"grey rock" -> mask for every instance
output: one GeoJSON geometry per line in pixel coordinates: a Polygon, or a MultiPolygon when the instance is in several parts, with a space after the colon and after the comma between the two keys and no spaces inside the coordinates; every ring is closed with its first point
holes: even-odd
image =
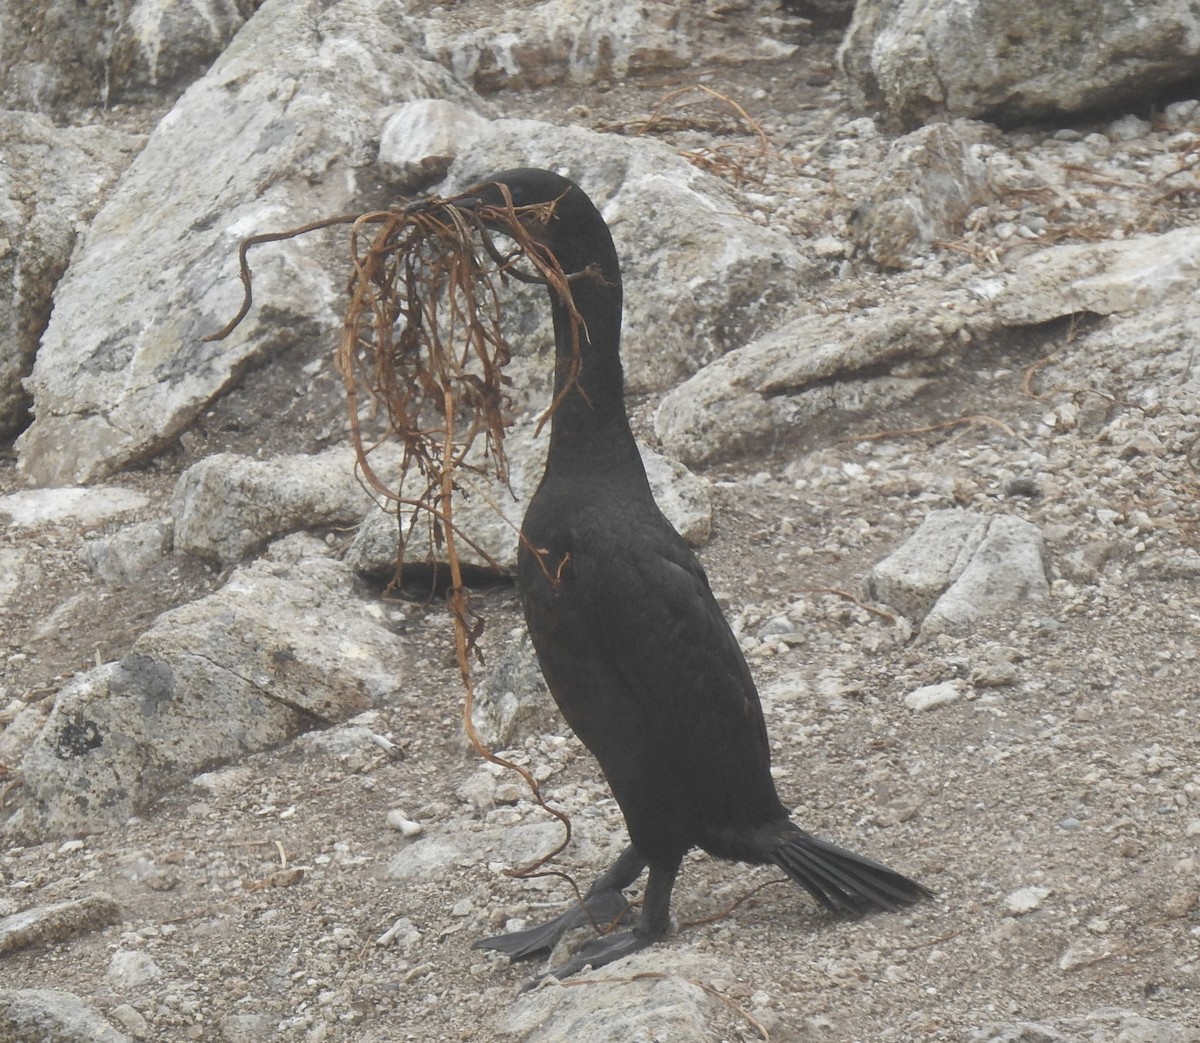
{"type": "MultiPolygon", "coordinates": [[[[46,725],[21,762],[22,787],[15,812],[0,833],[41,836],[106,828],[124,821],[170,787],[181,784],[203,769],[282,742],[315,724],[340,720],[395,696],[403,673],[397,638],[375,606],[355,595],[353,573],[338,561],[296,553],[294,561],[261,561],[235,572],[219,592],[161,615],[120,660],[79,675],[62,691],[46,725]]],[[[324,549],[319,542],[291,536],[311,555],[324,549]]]]}
{"type": "Polygon", "coordinates": [[[797,48],[758,31],[730,33],[715,5],[683,5],[662,0],[545,0],[516,8],[462,7],[450,18],[440,11],[430,16],[409,19],[414,31],[422,37],[425,49],[452,70],[455,76],[481,93],[558,84],[602,84],[646,73],[661,74],[664,70],[681,69],[705,59],[736,63],[786,58],[797,48]]]}
{"type": "Polygon", "coordinates": [[[1050,595],[1043,560],[1043,542],[1038,527],[1010,515],[991,516],[963,509],[933,511],[905,544],[874,568],[869,581],[874,598],[897,608],[909,618],[920,623],[923,636],[953,630],[982,615],[992,615],[1004,607],[1026,599],[1044,599],[1050,595]]]}
{"type": "Polygon", "coordinates": [[[943,682],[938,684],[923,686],[908,693],[903,700],[906,707],[916,711],[929,711],[955,702],[962,697],[963,692],[961,686],[953,682],[943,682]]]}
{"type": "Polygon", "coordinates": [[[1154,236],[1140,236],[1126,240],[1046,248],[1021,261],[997,281],[976,283],[975,292],[987,299],[1004,325],[1035,325],[1082,313],[1104,316],[1120,315],[1134,321],[1140,313],[1151,312],[1159,330],[1164,324],[1163,307],[1172,307],[1194,315],[1195,307],[1193,291],[1200,269],[1200,229],[1189,227],[1154,236]]]}
{"type": "Polygon", "coordinates": [[[31,589],[37,585],[42,577],[42,570],[32,549],[25,547],[12,547],[0,546],[0,613],[5,612],[8,607],[16,601],[21,591],[31,589]]]}
{"type": "Polygon", "coordinates": [[[9,525],[19,528],[63,527],[68,528],[90,528],[143,508],[149,503],[149,497],[144,492],[115,485],[105,486],[56,488],[33,490],[23,490],[0,497],[0,515],[9,525]]]}
{"type": "MultiPolygon", "coordinates": [[[[387,877],[394,880],[423,879],[451,866],[495,863],[497,867],[524,866],[554,849],[562,840],[563,826],[555,819],[547,816],[508,827],[478,829],[476,818],[447,823],[442,828],[404,846],[387,864],[387,877]]],[[[618,854],[603,824],[577,817],[572,820],[571,857],[599,865],[618,854]]]]}
{"type": "Polygon", "coordinates": [[[472,109],[442,99],[426,99],[404,103],[398,107],[385,119],[380,141],[379,162],[394,183],[405,191],[413,192],[445,178],[452,161],[464,143],[483,131],[488,121],[472,109]]]}
{"type": "Polygon", "coordinates": [[[1137,574],[1145,579],[1167,581],[1193,581],[1200,580],[1200,553],[1189,551],[1183,551],[1166,555],[1148,555],[1138,563],[1137,574]]]}
{"type": "Polygon", "coordinates": [[[551,699],[528,634],[522,629],[504,647],[492,670],[476,687],[472,722],[482,741],[492,749],[509,748],[519,744],[524,738],[547,731],[557,712],[551,699]]]}
{"type": "Polygon", "coordinates": [[[852,16],[856,0],[785,0],[784,8],[794,15],[810,20],[814,25],[822,27],[844,27],[849,23],[852,16]]]}
{"type": "Polygon", "coordinates": [[[857,201],[853,226],[856,238],[873,260],[887,267],[908,268],[914,258],[925,255],[933,243],[959,237],[965,217],[989,195],[985,167],[972,151],[980,136],[978,128],[962,120],[951,124],[939,123],[924,127],[893,142],[878,178],[865,197],[857,201]]]}
{"type": "Polygon", "coordinates": [[[96,893],[81,899],[28,909],[0,919],[0,956],[23,949],[46,946],[80,934],[102,929],[120,921],[121,909],[108,894],[96,893]]]}
{"type": "Polygon", "coordinates": [[[923,620],[941,595],[963,571],[986,534],[989,521],[987,516],[967,510],[934,511],[900,548],[875,566],[870,577],[871,594],[915,621],[923,620]]]}
{"type": "MultiPolygon", "coordinates": [[[[1197,317],[1192,288],[1200,270],[1200,231],[1186,228],[1117,242],[1049,247],[1016,261],[1009,272],[983,278],[958,275],[928,289],[916,289],[905,299],[847,314],[801,315],[707,365],[664,397],[655,416],[655,430],[667,452],[689,466],[720,459],[792,436],[821,416],[833,413],[866,414],[912,398],[967,350],[977,351],[1003,330],[1041,325],[1083,313],[1109,317],[1109,322],[1087,334],[1091,351],[1126,344],[1128,356],[1157,358],[1178,369],[1187,369],[1189,336],[1197,317]]],[[[1200,411],[1194,383],[1176,381],[1164,394],[1164,401],[1185,414],[1200,411]]]]}
{"type": "Polygon", "coordinates": [[[665,395],[655,415],[655,430],[665,450],[686,464],[695,465],[767,445],[832,411],[863,413],[910,399],[926,386],[929,376],[951,363],[987,321],[964,290],[935,288],[888,307],[864,309],[851,314],[803,315],[717,360],[665,395]]]}
{"type": "Polygon", "coordinates": [[[355,474],[355,453],[349,449],[333,449],[314,455],[289,455],[262,460],[223,452],[201,460],[184,471],[176,485],[173,501],[174,550],[222,564],[239,562],[277,536],[294,531],[328,525],[349,525],[358,522],[371,500],[355,474]]]}
{"type": "MultiPolygon", "coordinates": [[[[661,959],[648,954],[638,954],[622,962],[622,981],[609,985],[597,980],[587,988],[546,987],[521,995],[510,1011],[506,1026],[512,1038],[527,1043],[547,1043],[568,1038],[579,1043],[615,1043],[632,1040],[686,1040],[698,1043],[715,1043],[725,1037],[713,1024],[713,1009],[716,1001],[688,977],[699,968],[680,968],[678,959],[672,961],[672,974],[663,976],[661,959]],[[640,972],[649,974],[645,980],[628,980],[640,972]]],[[[704,981],[713,974],[711,966],[707,966],[694,977],[704,981]]]]}
{"type": "MultiPolygon", "coordinates": [[[[66,268],[80,228],[94,216],[112,183],[145,143],[144,137],[102,127],[55,127],[50,120],[32,112],[0,112],[0,435],[14,432],[26,423],[29,399],[20,383],[32,368],[39,340],[50,316],[53,291],[66,268]]],[[[6,31],[0,52],[11,42],[6,31]]],[[[9,68],[0,59],[0,70],[9,68]]]]}
{"type": "Polygon", "coordinates": [[[172,94],[206,69],[261,0],[120,0],[106,5],[80,5],[69,0],[50,0],[42,5],[10,4],[5,9],[5,32],[0,40],[0,94],[11,107],[68,113],[81,106],[97,108],[140,95],[172,94]]]}
{"type": "Polygon", "coordinates": [[[226,1043],[255,1043],[279,1038],[278,1029],[279,1018],[265,1014],[246,1013],[230,1015],[221,1018],[219,1023],[222,1040],[226,1043]]]}
{"type": "Polygon", "coordinates": [[[129,1004],[121,1004],[109,1010],[109,1016],[119,1024],[121,1028],[136,1039],[146,1039],[149,1034],[149,1026],[144,1016],[135,1008],[129,1004]]]}
{"type": "MultiPolygon", "coordinates": [[[[39,703],[24,706],[9,720],[5,722],[0,734],[0,764],[15,764],[23,754],[28,745],[41,730],[45,723],[49,708],[39,703]]],[[[0,551],[0,570],[4,564],[4,556],[0,551]]],[[[0,586],[0,609],[2,609],[3,590],[0,586]]]]}
{"type": "Polygon", "coordinates": [[[333,322],[345,267],[309,241],[274,244],[254,258],[255,291],[259,305],[223,343],[202,341],[238,312],[243,292],[235,270],[238,243],[249,234],[280,229],[313,216],[346,212],[357,193],[357,169],[377,165],[378,109],[429,95],[457,98],[464,94],[444,70],[415,56],[388,0],[346,0],[330,6],[315,1],[268,0],[204,77],[193,84],[153,133],[85,234],[55,295],[55,305],[28,386],[33,395],[35,420],[19,441],[19,467],[27,478],[40,485],[91,480],[160,451],[255,359],[266,359],[333,322]],[[201,132],[205,127],[223,128],[217,136],[201,132]]]}
{"type": "Polygon", "coordinates": [[[165,561],[172,544],[173,525],[169,520],[143,522],[121,528],[112,534],[87,541],[84,545],[84,556],[93,573],[110,585],[125,586],[135,583],[165,561]]]}
{"type": "Polygon", "coordinates": [[[1148,0],[1133,7],[1124,0],[1101,0],[1084,6],[1069,0],[1019,0],[1002,4],[981,0],[860,0],[838,56],[852,104],[861,112],[881,111],[908,128],[947,115],[980,118],[1005,124],[1061,118],[1067,114],[1112,107],[1148,96],[1155,88],[1192,77],[1200,50],[1197,10],[1192,0],[1148,0]]]}
{"type": "Polygon", "coordinates": [[[430,875],[454,865],[467,856],[471,846],[459,839],[446,836],[426,837],[404,847],[401,852],[390,860],[387,871],[388,878],[396,880],[415,879],[426,879],[430,875]]]}
{"type": "Polygon", "coordinates": [[[135,991],[156,980],[162,976],[162,971],[148,954],[139,950],[118,950],[112,954],[106,974],[106,979],[112,988],[120,992],[135,991]]]}
{"type": "Polygon", "coordinates": [[[685,8],[658,0],[632,4],[617,0],[549,0],[529,8],[502,9],[499,25],[492,10],[481,9],[477,26],[439,16],[413,20],[413,27],[422,34],[425,50],[451,69],[457,78],[483,93],[504,89],[524,89],[560,82],[590,83],[601,78],[621,78],[639,71],[686,67],[692,56],[691,24],[695,16],[685,8]]]}
{"type": "Polygon", "coordinates": [[[116,1029],[81,998],[70,992],[51,989],[2,989],[0,993],[0,1037],[8,1043],[131,1043],[130,1038],[116,1029]]]}

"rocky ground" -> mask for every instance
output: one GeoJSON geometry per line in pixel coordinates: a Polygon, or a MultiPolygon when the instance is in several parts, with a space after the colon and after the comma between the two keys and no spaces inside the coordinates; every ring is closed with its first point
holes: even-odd
{"type": "MultiPolygon", "coordinates": [[[[1196,726],[1200,640],[1200,368],[1193,343],[1154,355],[1090,333],[1106,324],[1103,312],[999,333],[933,373],[912,399],[858,414],[831,413],[727,460],[695,467],[712,484],[712,539],[699,553],[746,648],[764,700],[780,791],[804,827],[897,866],[937,891],[936,899],[909,912],[849,923],[833,921],[773,872],[689,857],[676,892],[677,930],[665,944],[580,979],[518,995],[533,971],[470,949],[472,940],[555,910],[568,893],[560,879],[512,880],[503,870],[554,845],[559,827],[464,743],[460,691],[445,608],[413,598],[384,604],[402,659],[402,696],[341,724],[198,776],[119,829],[11,848],[0,855],[0,915],[88,899],[68,937],[0,935],[3,989],[59,989],[83,999],[93,1014],[49,997],[43,1039],[390,1041],[395,1040],[1200,1040],[1200,731],[1196,726]],[[1015,515],[1036,525],[1044,540],[1049,597],[1019,602],[957,630],[914,637],[910,623],[874,601],[868,577],[936,509],[1015,515]],[[939,685],[930,704],[913,695],[939,685]]],[[[507,113],[614,130],[648,114],[667,92],[698,81],[745,106],[771,144],[768,156],[718,101],[662,135],[678,149],[735,144],[733,179],[756,163],[763,180],[746,184],[746,215],[818,250],[827,269],[813,306],[825,316],[884,306],[930,286],[988,279],[1045,244],[1080,244],[1196,225],[1200,105],[1013,131],[977,128],[990,191],[956,235],[901,271],[882,269],[854,247],[854,202],[883,165],[889,140],[847,111],[831,71],[836,34],[807,37],[791,59],[641,76],[586,92],[553,86],[504,96],[507,113]]],[[[0,550],[36,550],[37,576],[4,606],[0,722],[10,724],[24,706],[49,704],[73,674],[120,657],[161,612],[218,589],[229,572],[174,555],[132,584],[106,582],[86,567],[85,544],[119,523],[65,515],[3,531],[0,550]]],[[[182,470],[218,450],[266,455],[341,428],[338,382],[285,355],[245,376],[173,449],[118,480],[143,496],[119,522],[161,519],[182,470]]],[[[622,846],[621,818],[591,759],[547,706],[513,751],[572,819],[576,840],[555,864],[584,885],[622,846]]],[[[477,592],[489,664],[503,659],[521,626],[514,590],[502,584],[477,592]]],[[[284,540],[265,556],[341,555],[354,533],[335,525],[284,540]]],[[[655,445],[658,393],[631,401],[638,435],[655,445]]],[[[0,807],[16,796],[15,757],[0,766],[0,807]]],[[[11,451],[0,466],[0,496],[20,489],[11,451]]]]}

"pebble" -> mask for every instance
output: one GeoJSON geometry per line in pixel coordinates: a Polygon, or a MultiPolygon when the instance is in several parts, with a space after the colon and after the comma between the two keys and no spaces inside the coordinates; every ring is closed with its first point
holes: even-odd
{"type": "Polygon", "coordinates": [[[144,952],[137,950],[119,950],[111,957],[105,979],[117,990],[135,990],[161,977],[163,972],[154,961],[144,952]]]}
{"type": "Polygon", "coordinates": [[[1008,912],[1015,916],[1024,915],[1040,908],[1047,897],[1052,893],[1050,889],[1040,885],[1033,885],[1018,889],[1007,896],[1003,902],[1008,912]]]}
{"type": "Polygon", "coordinates": [[[122,1029],[135,1039],[142,1039],[147,1038],[149,1031],[149,1026],[144,1016],[135,1008],[128,1004],[120,1004],[112,1009],[109,1013],[110,1017],[119,1024],[122,1029]]]}
{"type": "Polygon", "coordinates": [[[420,836],[424,831],[424,827],[418,822],[409,819],[401,809],[392,809],[387,813],[386,823],[389,828],[399,831],[404,837],[409,838],[420,836]]]}
{"type": "Polygon", "coordinates": [[[904,704],[910,709],[917,711],[926,711],[958,701],[962,696],[962,690],[959,683],[951,681],[937,684],[924,686],[911,692],[904,697],[904,704]]]}
{"type": "Polygon", "coordinates": [[[1101,962],[1111,957],[1113,952],[1103,942],[1098,945],[1085,941],[1075,941],[1062,953],[1057,962],[1058,969],[1064,972],[1069,972],[1101,962]]]}

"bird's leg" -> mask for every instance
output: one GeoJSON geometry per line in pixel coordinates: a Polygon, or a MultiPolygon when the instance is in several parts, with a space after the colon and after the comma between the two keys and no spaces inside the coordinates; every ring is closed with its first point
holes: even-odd
{"type": "Polygon", "coordinates": [[[672,891],[680,863],[677,859],[674,863],[651,865],[639,921],[631,931],[607,935],[589,940],[565,963],[550,970],[547,975],[562,979],[589,967],[598,968],[635,952],[663,938],[669,926],[669,910],[672,891]]]}
{"type": "Polygon", "coordinates": [[[514,961],[552,948],[567,931],[577,926],[594,923],[602,927],[615,923],[623,918],[629,907],[622,891],[638,878],[646,864],[631,845],[625,849],[614,864],[593,883],[582,899],[558,917],[544,924],[523,930],[479,940],[472,947],[503,952],[514,961]]]}

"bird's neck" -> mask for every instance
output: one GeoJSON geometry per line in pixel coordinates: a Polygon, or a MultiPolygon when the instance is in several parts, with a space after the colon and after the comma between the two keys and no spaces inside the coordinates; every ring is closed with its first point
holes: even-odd
{"type": "Polygon", "coordinates": [[[620,346],[622,298],[619,275],[606,279],[582,277],[571,282],[571,291],[581,326],[573,333],[571,313],[563,301],[552,289],[551,302],[556,344],[555,381],[555,408],[552,415],[550,460],[567,461],[581,454],[592,468],[604,460],[627,459],[636,448],[625,409],[620,346]]]}

